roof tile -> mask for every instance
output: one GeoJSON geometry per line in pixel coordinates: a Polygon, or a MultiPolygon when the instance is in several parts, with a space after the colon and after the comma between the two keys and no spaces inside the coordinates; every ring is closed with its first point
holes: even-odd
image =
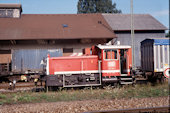
{"type": "MultiPolygon", "coordinates": [[[[155,18],[148,14],[134,14],[134,29],[137,30],[167,30],[167,28],[158,21],[155,18]]],[[[131,14],[102,14],[110,26],[111,26],[112,30],[123,30],[121,31],[126,30],[131,30],[131,14]]]]}
{"type": "Polygon", "coordinates": [[[0,18],[0,40],[16,40],[37,39],[72,39],[91,38],[112,38],[116,37],[114,33],[101,14],[24,14],[19,18],[0,18]]]}

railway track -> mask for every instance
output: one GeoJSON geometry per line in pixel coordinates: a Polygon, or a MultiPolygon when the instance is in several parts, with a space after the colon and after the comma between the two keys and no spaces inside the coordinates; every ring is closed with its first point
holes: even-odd
{"type": "MultiPolygon", "coordinates": [[[[28,88],[35,87],[35,86],[34,82],[17,82],[15,86],[15,88],[28,88]]],[[[10,88],[9,83],[0,83],[0,89],[6,89],[6,90],[10,88]]],[[[143,79],[137,79],[136,85],[137,84],[143,84],[147,83],[147,80],[143,79]]],[[[43,82],[42,85],[43,88],[45,86],[45,82],[43,82]]],[[[41,86],[39,81],[38,86],[41,86]]]]}
{"type": "MultiPolygon", "coordinates": [[[[30,90],[36,87],[34,83],[35,82],[17,82],[15,86],[15,91],[30,90]]],[[[6,92],[10,91],[10,88],[9,83],[0,83],[0,92],[3,92],[1,91],[6,92]]],[[[145,84],[149,82],[145,79],[136,79],[136,84],[145,84]]],[[[42,82],[42,86],[41,85],[40,81],[39,83],[38,81],[37,88],[44,88],[45,84],[45,82],[42,82]]]]}
{"type": "MultiPolygon", "coordinates": [[[[16,82],[15,88],[26,88],[27,86],[27,88],[31,87],[35,87],[35,84],[32,82],[26,82],[28,83],[24,82],[18,82],[17,84],[16,82]]],[[[9,83],[1,83],[0,85],[0,89],[9,89],[10,88],[9,83]]],[[[40,86],[40,83],[38,83],[38,86],[40,86]]],[[[42,85],[44,86],[44,82],[42,85]]]]}
{"type": "Polygon", "coordinates": [[[87,112],[83,112],[86,113],[169,113],[170,111],[170,106],[165,106],[161,107],[156,107],[146,108],[142,108],[128,109],[113,110],[111,111],[101,111],[87,112]]]}
{"type": "MultiPolygon", "coordinates": [[[[35,86],[34,82],[18,82],[17,84],[16,82],[15,89],[20,88],[34,88],[35,86]]],[[[0,89],[3,89],[8,90],[10,88],[9,83],[0,83],[0,89]]],[[[143,82],[142,80],[142,82],[140,81],[139,80],[137,84],[146,83],[146,81],[143,82]]],[[[44,81],[42,84],[42,87],[46,86],[45,85],[44,81]]],[[[39,82],[37,86],[40,87],[41,86],[39,82]]]]}

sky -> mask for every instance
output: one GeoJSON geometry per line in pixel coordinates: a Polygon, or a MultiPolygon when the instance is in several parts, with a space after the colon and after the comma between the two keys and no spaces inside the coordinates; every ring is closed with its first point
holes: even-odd
{"type": "MultiPolygon", "coordinates": [[[[22,5],[23,10],[23,14],[76,14],[77,12],[77,4],[78,0],[0,0],[0,3],[21,3],[22,5]]],[[[134,10],[133,8],[134,14],[150,14],[154,17],[164,25],[168,28],[169,28],[169,0],[133,0],[133,2],[134,10]]],[[[129,14],[130,12],[130,0],[111,0],[117,4],[117,9],[121,9],[123,14],[129,14]]]]}

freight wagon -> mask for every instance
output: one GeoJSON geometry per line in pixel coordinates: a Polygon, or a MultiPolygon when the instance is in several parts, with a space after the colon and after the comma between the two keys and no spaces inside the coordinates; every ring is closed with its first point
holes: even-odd
{"type": "Polygon", "coordinates": [[[60,87],[58,86],[65,87],[69,87],[90,86],[97,86],[105,84],[133,84],[133,76],[130,71],[132,66],[132,57],[131,46],[121,45],[99,45],[92,48],[90,54],[91,55],[87,54],[80,56],[59,57],[50,57],[50,55],[48,55],[47,61],[46,72],[47,76],[46,77],[46,88],[55,86],[60,87]]]}
{"type": "Polygon", "coordinates": [[[30,76],[35,75],[41,75],[45,74],[45,65],[44,67],[45,60],[47,56],[47,54],[49,54],[54,57],[62,56],[62,50],[60,49],[12,49],[9,55],[9,51],[8,54],[4,54],[4,51],[0,56],[1,56],[0,73],[0,81],[6,80],[10,80],[10,81],[15,79],[16,80],[20,80],[22,77],[22,75],[26,77],[23,78],[30,78],[30,76]],[[11,57],[7,57],[7,55],[9,56],[11,57]]]}
{"type": "Polygon", "coordinates": [[[141,42],[141,62],[142,70],[145,76],[149,77],[152,81],[154,79],[152,78],[157,78],[161,80],[163,80],[163,79],[165,75],[168,79],[170,70],[169,67],[170,67],[169,52],[169,47],[170,43],[168,38],[161,38],[159,39],[147,39],[141,42]]]}
{"type": "Polygon", "coordinates": [[[23,74],[34,73],[38,73],[43,72],[45,67],[43,65],[45,61],[47,54],[49,54],[53,57],[57,57],[62,56],[62,52],[61,49],[48,49],[50,50],[46,49],[14,49],[16,50],[12,50],[12,72],[18,73],[22,72],[23,74]]]}

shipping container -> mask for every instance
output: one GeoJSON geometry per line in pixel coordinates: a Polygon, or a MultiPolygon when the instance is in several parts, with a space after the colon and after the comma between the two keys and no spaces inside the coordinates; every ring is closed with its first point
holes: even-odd
{"type": "Polygon", "coordinates": [[[46,49],[16,49],[12,50],[12,72],[18,72],[16,73],[20,72],[25,73],[32,72],[37,73],[41,71],[43,71],[44,67],[43,64],[44,64],[48,54],[51,56],[56,57],[62,56],[62,49],[48,49],[50,50],[46,49]]]}
{"type": "Polygon", "coordinates": [[[141,65],[143,70],[147,72],[164,72],[168,67],[169,69],[169,61],[170,63],[169,58],[169,47],[170,43],[168,38],[161,38],[157,39],[145,39],[145,40],[141,42],[141,65]]]}

